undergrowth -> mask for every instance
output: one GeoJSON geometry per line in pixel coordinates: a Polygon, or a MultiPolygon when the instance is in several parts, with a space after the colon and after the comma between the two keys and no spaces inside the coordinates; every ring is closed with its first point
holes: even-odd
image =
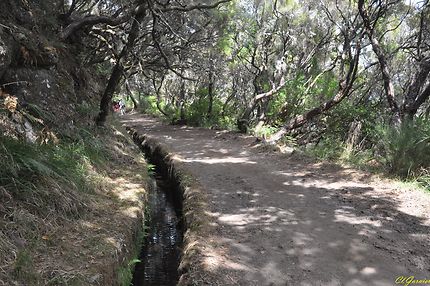
{"type": "Polygon", "coordinates": [[[379,146],[381,154],[380,160],[389,170],[391,172],[398,175],[403,178],[419,177],[421,175],[428,176],[428,172],[426,172],[430,166],[430,121],[419,118],[413,122],[409,121],[404,122],[398,127],[385,127],[380,130],[380,142],[379,146]]]}
{"type": "MultiPolygon", "coordinates": [[[[135,241],[133,247],[131,258],[128,263],[119,268],[118,273],[118,281],[119,285],[123,286],[127,286],[131,285],[133,278],[134,271],[136,264],[141,262],[139,258],[142,246],[147,235],[147,225],[143,224],[142,228],[138,230],[135,241]]],[[[149,215],[148,208],[145,208],[145,219],[149,219],[146,217],[149,215]]]]}
{"type": "MultiPolygon", "coordinates": [[[[430,190],[430,119],[416,118],[412,121],[406,120],[401,126],[396,128],[381,124],[369,109],[346,105],[338,107],[341,111],[338,115],[328,119],[326,123],[328,128],[322,139],[316,144],[303,148],[304,152],[320,160],[327,160],[350,165],[373,172],[384,172],[405,181],[417,181],[430,190]],[[361,138],[365,144],[356,148],[348,148],[344,138],[350,128],[350,124],[344,124],[354,120],[361,117],[363,124],[361,138]]],[[[185,118],[186,124],[193,126],[226,128],[231,130],[236,128],[235,121],[238,111],[227,104],[224,115],[222,111],[223,105],[219,99],[214,98],[212,113],[208,115],[208,98],[204,95],[185,105],[185,118]]],[[[276,132],[278,128],[268,125],[252,127],[250,133],[259,137],[268,138],[276,132]]],[[[162,115],[156,108],[156,96],[145,97],[143,112],[158,116],[162,115]]],[[[167,119],[172,122],[179,118],[179,111],[171,106],[168,109],[164,102],[160,103],[168,114],[167,119]]],[[[293,136],[285,136],[280,143],[296,148],[298,144],[293,136]]]]}
{"type": "Polygon", "coordinates": [[[422,118],[418,118],[413,121],[405,121],[399,127],[387,126],[375,126],[373,142],[370,147],[352,150],[348,150],[347,146],[337,138],[327,136],[317,144],[305,149],[306,153],[320,160],[326,160],[349,164],[369,171],[384,172],[405,182],[416,182],[428,190],[430,190],[430,125],[428,120],[422,118]]]}
{"type": "Polygon", "coordinates": [[[135,264],[140,262],[140,260],[138,259],[132,259],[128,264],[124,266],[119,268],[118,273],[118,279],[119,285],[124,286],[128,286],[131,284],[133,277],[133,271],[135,264]]]}
{"type": "MultiPolygon", "coordinates": [[[[126,237],[132,220],[138,222],[130,217],[144,202],[137,199],[143,189],[148,169],[138,149],[136,151],[125,133],[110,125],[105,129],[75,128],[66,130],[57,136],[60,140],[41,143],[30,143],[0,134],[0,224],[3,228],[0,232],[0,255],[2,264],[0,268],[0,285],[88,285],[103,278],[94,267],[83,270],[62,271],[67,267],[77,262],[89,261],[88,256],[95,257],[99,256],[108,262],[118,242],[111,244],[112,236],[120,241],[126,237]],[[125,190],[119,182],[125,182],[125,190]],[[126,217],[123,212],[129,212],[126,217]]],[[[118,268],[109,270],[117,274],[118,268]]],[[[130,273],[123,278],[128,281],[130,273]]]]}
{"type": "MultiPolygon", "coordinates": [[[[0,185],[12,196],[16,199],[27,200],[34,197],[39,203],[33,202],[42,210],[40,203],[44,202],[43,198],[57,200],[63,200],[68,201],[76,196],[73,191],[84,192],[92,192],[91,180],[88,179],[91,168],[106,161],[102,145],[94,136],[91,140],[77,136],[73,139],[64,140],[60,143],[56,144],[34,144],[3,137],[0,138],[0,152],[1,156],[0,165],[0,185]],[[47,180],[58,187],[57,188],[46,190],[47,180]]],[[[69,205],[69,209],[62,207],[66,212],[77,212],[77,206],[69,205]]],[[[68,205],[57,202],[58,205],[68,205]]]]}
{"type": "MultiPolygon", "coordinates": [[[[236,129],[236,116],[237,110],[233,108],[226,108],[226,114],[222,113],[223,104],[221,100],[216,98],[213,100],[211,113],[208,115],[209,106],[209,102],[207,98],[194,99],[189,103],[185,104],[185,122],[191,126],[208,127],[206,128],[215,127],[226,129],[236,129]]],[[[157,108],[157,100],[156,96],[147,96],[142,99],[140,111],[146,114],[152,115],[164,119],[170,123],[178,121],[180,118],[180,108],[167,103],[161,100],[160,107],[167,115],[163,115],[157,108]]]]}
{"type": "Polygon", "coordinates": [[[388,172],[397,176],[401,179],[407,182],[416,182],[430,191],[430,120],[420,117],[412,121],[406,121],[397,127],[385,127],[379,128],[379,139],[378,150],[379,154],[378,159],[385,167],[388,172]]]}

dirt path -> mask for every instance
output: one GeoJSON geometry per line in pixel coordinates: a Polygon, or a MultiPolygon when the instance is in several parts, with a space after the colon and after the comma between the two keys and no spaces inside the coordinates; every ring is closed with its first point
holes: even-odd
{"type": "Polygon", "coordinates": [[[219,285],[394,285],[398,276],[414,276],[418,279],[430,279],[430,196],[422,192],[400,190],[388,182],[372,180],[368,174],[329,165],[312,163],[308,160],[260,151],[253,146],[254,138],[197,128],[162,125],[153,119],[139,115],[128,115],[122,118],[124,123],[135,128],[141,133],[156,138],[170,148],[207,190],[210,203],[209,210],[214,219],[213,250],[205,259],[208,267],[219,276],[219,285]]]}

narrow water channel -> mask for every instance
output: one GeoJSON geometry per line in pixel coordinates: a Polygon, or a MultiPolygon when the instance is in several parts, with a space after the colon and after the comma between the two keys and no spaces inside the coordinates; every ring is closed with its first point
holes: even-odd
{"type": "Polygon", "coordinates": [[[157,187],[149,195],[149,217],[147,225],[148,229],[146,230],[147,234],[140,258],[141,262],[136,265],[132,283],[133,286],[165,286],[176,285],[179,277],[177,269],[179,265],[182,240],[182,230],[180,218],[180,203],[176,202],[173,195],[174,189],[163,177],[156,176],[157,187]]]}

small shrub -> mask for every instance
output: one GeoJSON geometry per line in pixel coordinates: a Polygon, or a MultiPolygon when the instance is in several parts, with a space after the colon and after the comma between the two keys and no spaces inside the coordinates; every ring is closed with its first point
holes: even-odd
{"type": "Polygon", "coordinates": [[[125,266],[119,268],[118,273],[118,279],[119,285],[124,286],[130,286],[133,278],[133,272],[135,264],[140,262],[140,260],[138,259],[133,259],[125,266]]]}
{"type": "Polygon", "coordinates": [[[143,97],[141,102],[140,105],[141,110],[145,113],[153,115],[161,115],[161,114],[157,107],[157,97],[152,95],[148,95],[150,96],[145,96],[143,97]]]}
{"type": "Polygon", "coordinates": [[[222,102],[218,99],[214,97],[212,104],[212,111],[210,116],[208,116],[209,102],[208,98],[201,98],[196,100],[189,105],[186,110],[186,118],[187,122],[191,125],[197,126],[208,127],[215,125],[222,127],[227,127],[224,125],[228,124],[228,118],[221,118],[222,102]]]}
{"type": "Polygon", "coordinates": [[[207,113],[209,104],[207,100],[205,99],[199,99],[201,100],[196,100],[192,103],[191,103],[187,109],[186,116],[187,121],[190,125],[197,126],[205,126],[209,125],[209,120],[207,117],[207,113]]]}
{"type": "Polygon", "coordinates": [[[429,120],[419,118],[414,121],[405,121],[398,127],[386,127],[380,128],[380,160],[392,173],[400,176],[403,178],[415,176],[419,176],[423,169],[428,169],[430,166],[430,124],[429,120]]]}

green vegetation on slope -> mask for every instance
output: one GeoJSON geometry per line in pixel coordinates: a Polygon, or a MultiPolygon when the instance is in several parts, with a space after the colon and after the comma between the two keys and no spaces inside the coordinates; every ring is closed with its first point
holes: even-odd
{"type": "Polygon", "coordinates": [[[23,283],[27,285],[91,285],[98,283],[109,285],[124,285],[124,269],[131,269],[127,262],[140,250],[136,240],[141,241],[143,230],[142,216],[144,205],[148,168],[140,152],[120,129],[110,126],[102,130],[80,130],[54,144],[34,144],[0,136],[0,197],[2,201],[0,208],[2,230],[0,234],[0,253],[3,265],[0,274],[0,280],[8,285],[23,283]],[[81,267],[82,263],[86,264],[85,268],[81,267]]]}

